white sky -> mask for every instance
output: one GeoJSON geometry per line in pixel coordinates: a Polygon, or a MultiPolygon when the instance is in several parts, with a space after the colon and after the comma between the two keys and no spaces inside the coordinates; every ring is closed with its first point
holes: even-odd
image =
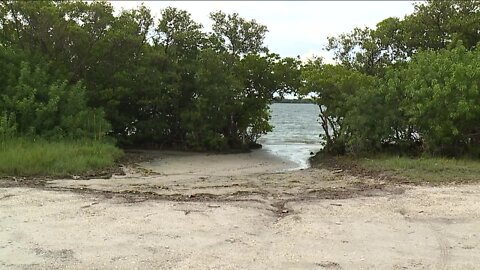
{"type": "MultiPolygon", "coordinates": [[[[283,57],[295,57],[299,55],[304,59],[313,55],[323,56],[327,62],[331,62],[331,54],[323,50],[329,36],[336,36],[342,33],[349,32],[355,27],[373,27],[382,20],[389,17],[402,17],[413,12],[413,2],[409,1],[257,1],[145,1],[144,5],[150,8],[155,17],[159,18],[159,11],[164,8],[170,6],[186,10],[191,13],[192,17],[196,22],[201,23],[206,31],[211,31],[211,23],[208,13],[220,10],[226,13],[236,12],[246,19],[254,19],[258,22],[267,26],[269,31],[266,35],[265,43],[271,51],[279,54],[283,57]]],[[[141,4],[141,1],[110,1],[117,11],[133,8],[141,4]]]]}

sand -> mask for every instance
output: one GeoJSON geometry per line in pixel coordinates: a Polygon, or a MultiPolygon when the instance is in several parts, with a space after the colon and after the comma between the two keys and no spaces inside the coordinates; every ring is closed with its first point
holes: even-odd
{"type": "Polygon", "coordinates": [[[480,261],[480,185],[445,186],[437,187],[396,185],[377,179],[355,177],[342,172],[314,169],[298,171],[286,171],[293,165],[265,154],[215,155],[165,152],[155,161],[143,164],[140,168],[125,168],[126,175],[105,179],[77,180],[49,180],[43,185],[32,188],[20,186],[0,188],[0,269],[478,269],[480,261]]]}
{"type": "Polygon", "coordinates": [[[208,154],[183,152],[165,151],[160,153],[161,157],[155,160],[149,162],[139,163],[142,167],[149,169],[160,174],[169,175],[175,175],[184,174],[206,176],[229,176],[248,175],[262,173],[270,173],[286,171],[294,169],[299,165],[290,161],[281,159],[270,154],[266,150],[259,149],[249,153],[217,155],[219,154],[208,154]]]}

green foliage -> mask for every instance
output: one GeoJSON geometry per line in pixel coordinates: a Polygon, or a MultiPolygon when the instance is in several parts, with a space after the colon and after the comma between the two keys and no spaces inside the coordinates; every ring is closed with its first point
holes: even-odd
{"type": "Polygon", "coordinates": [[[240,17],[238,13],[228,14],[219,11],[217,12],[213,12],[210,16],[213,21],[213,30],[216,35],[222,42],[227,50],[234,56],[242,54],[255,53],[266,51],[266,49],[263,45],[263,41],[266,33],[268,31],[266,26],[258,24],[255,20],[248,21],[240,17]]]}
{"type": "Polygon", "coordinates": [[[436,50],[445,48],[459,40],[462,40],[464,44],[468,49],[472,49],[480,40],[480,34],[478,30],[480,27],[480,12],[479,8],[480,4],[478,0],[458,0],[448,1],[428,0],[430,1],[420,2],[415,5],[415,12],[411,15],[406,17],[404,21],[405,35],[405,43],[407,47],[418,49],[432,49],[436,50]]]}
{"type": "Polygon", "coordinates": [[[405,104],[405,110],[409,118],[409,122],[413,124],[425,143],[426,150],[434,154],[461,155],[469,152],[479,155],[480,151],[478,144],[480,137],[480,129],[478,125],[480,118],[480,94],[479,90],[480,82],[480,68],[478,64],[480,60],[480,47],[471,52],[461,45],[449,50],[444,49],[436,52],[430,51],[418,53],[407,67],[399,76],[406,79],[403,84],[406,95],[409,102],[405,104]]]}
{"type": "Polygon", "coordinates": [[[480,83],[480,71],[477,63],[480,59],[480,49],[470,51],[460,45],[452,49],[419,52],[402,68],[389,68],[383,78],[371,79],[339,66],[335,66],[335,71],[327,73],[329,65],[319,65],[316,70],[307,65],[305,71],[308,90],[316,89],[317,101],[321,107],[321,117],[328,149],[337,143],[340,137],[348,152],[375,152],[392,150],[409,153],[421,151],[437,155],[452,155],[479,154],[478,142],[480,134],[477,124],[480,120],[480,108],[477,102],[480,98],[478,87],[480,83]],[[355,76],[342,76],[342,69],[348,74],[358,74],[355,76]]]}
{"type": "Polygon", "coordinates": [[[480,131],[477,126],[480,120],[479,94],[480,74],[478,63],[480,59],[479,46],[480,10],[478,1],[429,1],[416,4],[415,12],[403,19],[388,18],[378,23],[376,29],[355,29],[350,33],[329,39],[328,51],[332,49],[339,64],[335,66],[324,65],[319,61],[312,61],[303,67],[303,91],[316,93],[321,112],[320,116],[326,144],[325,151],[332,153],[369,153],[388,152],[419,155],[425,153],[436,155],[459,156],[463,155],[480,156],[480,131]]]}
{"type": "Polygon", "coordinates": [[[478,0],[465,0],[445,1],[431,0],[416,3],[414,13],[402,19],[396,18],[388,18],[378,23],[376,29],[364,28],[355,28],[352,32],[339,35],[338,37],[330,37],[326,49],[333,52],[338,63],[345,66],[369,75],[383,76],[387,67],[401,64],[408,61],[418,51],[424,49],[431,49],[436,50],[446,48],[460,39],[469,50],[475,47],[480,40],[480,34],[478,30],[480,26],[480,13],[478,0]]]}
{"type": "Polygon", "coordinates": [[[314,101],[318,104],[320,111],[320,121],[323,131],[322,137],[325,142],[324,151],[331,153],[343,154],[346,150],[346,144],[350,131],[348,127],[344,122],[347,114],[352,107],[349,104],[350,100],[357,95],[357,92],[371,84],[372,78],[368,76],[339,65],[326,65],[322,63],[321,59],[310,60],[303,68],[302,79],[304,83],[301,89],[302,93],[315,93],[314,101]]]}
{"type": "Polygon", "coordinates": [[[15,119],[16,133],[46,137],[87,137],[97,139],[107,132],[122,145],[169,147],[204,150],[226,150],[230,148],[245,148],[270,129],[268,105],[273,99],[273,92],[290,93],[298,87],[299,59],[281,59],[278,55],[268,54],[263,42],[267,28],[253,20],[246,20],[237,14],[212,13],[213,33],[205,33],[201,25],[195,22],[188,12],[174,8],[161,10],[159,19],[151,17],[150,11],[144,6],[114,14],[112,4],[101,1],[86,2],[78,1],[43,1],[31,3],[7,0],[0,3],[0,48],[15,50],[18,59],[5,52],[0,63],[5,70],[14,70],[0,75],[0,79],[5,87],[1,101],[7,113],[2,128],[15,119]]]}
{"type": "MultiPolygon", "coordinates": [[[[88,108],[86,104],[85,89],[81,83],[71,84],[64,80],[56,78],[57,76],[48,71],[48,66],[42,63],[32,66],[27,59],[16,58],[17,62],[4,75],[3,89],[0,95],[0,106],[3,110],[2,123],[2,133],[12,135],[15,131],[18,135],[39,136],[47,138],[86,138],[99,139],[104,136],[110,127],[101,110],[88,108]]],[[[3,48],[0,52],[0,63],[6,64],[14,58],[8,55],[17,53],[15,51],[3,48]]]]}
{"type": "Polygon", "coordinates": [[[42,139],[36,139],[20,138],[18,139],[9,139],[3,142],[3,146],[0,150],[0,176],[70,176],[74,174],[91,173],[114,165],[114,162],[124,153],[112,144],[98,141],[88,140],[63,141],[49,142],[42,139]]]}
{"type": "Polygon", "coordinates": [[[463,155],[467,154],[478,155],[480,151],[478,147],[479,132],[477,124],[480,119],[480,108],[477,102],[480,98],[478,87],[480,83],[480,71],[477,64],[480,58],[479,50],[469,51],[464,46],[460,45],[450,50],[444,49],[437,51],[426,51],[415,54],[410,62],[403,68],[389,69],[384,78],[377,81],[376,85],[368,89],[364,88],[355,95],[349,103],[350,111],[347,115],[347,122],[352,132],[351,139],[352,152],[373,151],[382,151],[384,147],[392,147],[404,152],[421,151],[436,155],[463,155]],[[414,149],[420,145],[423,149],[414,149]]]}
{"type": "Polygon", "coordinates": [[[6,141],[12,138],[13,138],[16,133],[17,125],[15,119],[15,115],[12,113],[8,113],[4,110],[3,115],[0,115],[0,143],[1,143],[0,147],[1,149],[5,149],[6,145],[6,141]]]}

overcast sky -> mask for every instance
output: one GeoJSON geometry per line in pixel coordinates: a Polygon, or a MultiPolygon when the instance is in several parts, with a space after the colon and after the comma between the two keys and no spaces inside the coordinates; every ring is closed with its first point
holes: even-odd
{"type": "MultiPolygon", "coordinates": [[[[207,31],[211,30],[210,12],[220,10],[226,13],[236,12],[246,19],[254,19],[258,22],[267,26],[269,31],[266,35],[265,43],[270,50],[284,57],[294,57],[298,55],[304,59],[314,54],[325,58],[326,62],[331,62],[331,55],[323,50],[329,36],[336,36],[342,33],[351,31],[355,27],[375,27],[376,23],[388,17],[402,17],[413,12],[413,2],[407,1],[305,1],[263,1],[259,2],[249,1],[145,1],[144,5],[150,8],[152,12],[157,18],[161,9],[170,6],[179,8],[190,12],[194,20],[202,24],[207,31]]],[[[133,8],[141,4],[141,1],[110,1],[117,11],[133,8]]]]}

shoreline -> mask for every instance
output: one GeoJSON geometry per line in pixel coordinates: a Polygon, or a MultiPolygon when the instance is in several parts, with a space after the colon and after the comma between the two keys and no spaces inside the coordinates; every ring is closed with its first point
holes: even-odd
{"type": "Polygon", "coordinates": [[[166,175],[173,175],[186,174],[212,176],[245,176],[255,174],[275,173],[296,170],[299,166],[293,161],[277,156],[265,149],[257,149],[247,153],[221,154],[188,152],[170,151],[161,151],[156,159],[139,163],[140,166],[155,173],[166,175]]]}

